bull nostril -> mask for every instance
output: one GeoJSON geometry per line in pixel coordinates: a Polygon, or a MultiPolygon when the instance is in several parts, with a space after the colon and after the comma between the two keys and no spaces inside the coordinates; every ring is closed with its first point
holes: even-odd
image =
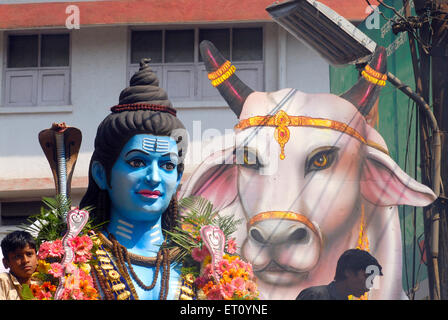
{"type": "Polygon", "coordinates": [[[304,242],[306,241],[308,237],[308,233],[306,229],[304,228],[299,228],[295,230],[291,233],[288,239],[289,241],[294,242],[304,242]]]}
{"type": "Polygon", "coordinates": [[[250,232],[251,237],[256,241],[260,243],[266,243],[266,241],[260,231],[254,228],[250,232]]]}

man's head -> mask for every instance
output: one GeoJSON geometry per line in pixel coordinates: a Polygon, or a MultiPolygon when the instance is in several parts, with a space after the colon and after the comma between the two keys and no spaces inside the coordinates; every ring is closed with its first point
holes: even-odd
{"type": "Polygon", "coordinates": [[[26,282],[30,279],[32,274],[35,272],[37,264],[36,245],[35,241],[30,233],[23,231],[14,231],[6,236],[1,243],[1,247],[3,255],[3,263],[5,268],[9,268],[11,273],[22,283],[26,282]]]}
{"type": "Polygon", "coordinates": [[[358,249],[349,249],[341,255],[337,263],[336,272],[334,280],[337,282],[344,282],[348,292],[358,297],[362,295],[370,289],[367,283],[369,277],[378,275],[383,276],[382,267],[379,263],[369,252],[358,249]]]}

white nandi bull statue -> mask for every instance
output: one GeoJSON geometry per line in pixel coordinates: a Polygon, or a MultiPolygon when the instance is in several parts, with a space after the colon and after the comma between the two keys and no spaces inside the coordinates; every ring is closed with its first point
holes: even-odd
{"type": "Polygon", "coordinates": [[[386,61],[385,49],[379,46],[354,87],[341,96],[330,94],[308,94],[287,88],[274,92],[255,92],[239,80],[231,63],[225,60],[212,43],[204,40],[201,44],[201,53],[209,73],[209,77],[240,120],[235,127],[235,146],[214,153],[196,169],[181,191],[181,197],[196,195],[209,199],[222,214],[231,214],[244,216],[247,223],[237,231],[237,241],[241,246],[240,253],[252,264],[257,277],[261,299],[294,299],[301,290],[309,286],[327,284],[333,280],[338,258],[346,249],[358,247],[370,251],[383,267],[383,275],[368,294],[368,299],[405,299],[402,287],[402,244],[397,205],[427,206],[437,198],[432,190],[416,181],[401,170],[388,153],[386,144],[378,132],[367,123],[365,118],[378,98],[381,87],[385,85],[386,61]],[[242,155],[242,161],[238,161],[238,154],[242,155]]]}

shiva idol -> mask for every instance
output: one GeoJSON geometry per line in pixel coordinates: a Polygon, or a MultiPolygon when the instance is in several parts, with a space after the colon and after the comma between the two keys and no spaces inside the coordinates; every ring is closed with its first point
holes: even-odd
{"type": "Polygon", "coordinates": [[[89,184],[79,207],[94,206],[91,214],[96,223],[107,222],[102,232],[98,233],[96,240],[100,245],[97,256],[98,265],[93,270],[104,299],[137,300],[177,299],[186,296],[182,290],[188,283],[180,274],[180,265],[174,262],[176,252],[167,248],[164,230],[172,230],[176,223],[178,213],[176,192],[182,177],[187,144],[187,133],[183,124],[176,116],[176,112],[163,89],[159,87],[158,79],[148,65],[149,59],[143,59],[140,64],[140,70],[130,79],[130,86],[122,91],[119,98],[119,104],[111,108],[111,113],[99,125],[89,169],[89,184]]]}

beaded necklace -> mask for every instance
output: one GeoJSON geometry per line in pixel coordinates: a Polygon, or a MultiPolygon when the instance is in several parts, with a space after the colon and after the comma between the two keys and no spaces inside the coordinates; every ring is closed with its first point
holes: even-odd
{"type": "Polygon", "coordinates": [[[100,238],[99,239],[96,233],[90,238],[99,246],[95,253],[96,263],[92,270],[103,293],[106,300],[138,300],[138,296],[132,282],[127,274],[115,263],[113,254],[104,246],[100,238]]]}
{"type": "MultiPolygon", "coordinates": [[[[133,285],[129,272],[137,284],[144,290],[152,290],[156,285],[160,269],[162,268],[161,290],[159,297],[160,300],[166,300],[168,294],[169,286],[170,265],[172,260],[178,254],[178,249],[168,250],[165,243],[161,246],[155,258],[146,257],[131,253],[128,252],[126,247],[125,247],[118,242],[112,234],[109,234],[110,241],[104,234],[99,233],[99,238],[105,250],[101,250],[100,253],[110,251],[115,259],[117,268],[125,283],[126,282],[134,298],[138,300],[138,296],[133,285]],[[155,267],[155,275],[151,285],[145,285],[137,275],[133,269],[132,264],[136,264],[144,266],[155,267]]],[[[101,278],[102,273],[97,272],[100,285],[105,293],[106,299],[111,295],[106,292],[111,290],[103,283],[108,281],[101,278]]],[[[103,258],[99,257],[99,262],[101,262],[103,258]]]]}

